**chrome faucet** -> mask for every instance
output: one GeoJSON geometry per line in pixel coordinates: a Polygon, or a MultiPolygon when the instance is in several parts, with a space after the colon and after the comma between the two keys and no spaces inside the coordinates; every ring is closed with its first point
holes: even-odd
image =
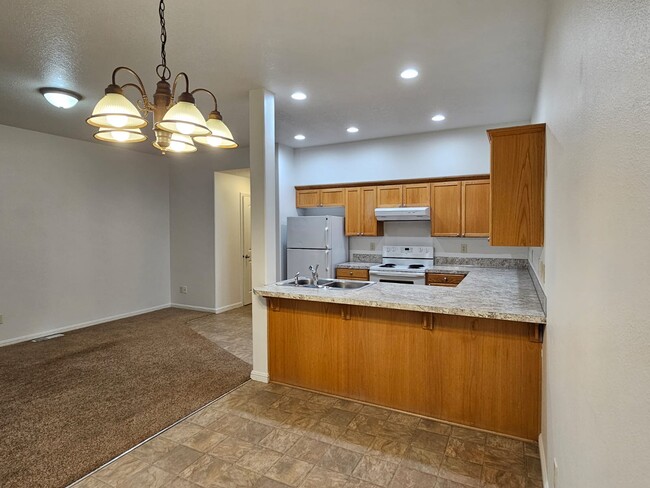
{"type": "Polygon", "coordinates": [[[315,268],[311,265],[310,264],[309,269],[312,275],[312,281],[314,285],[318,285],[318,279],[319,281],[318,272],[319,265],[317,264],[315,268]]]}
{"type": "Polygon", "coordinates": [[[294,282],[295,286],[298,286],[299,284],[300,272],[297,272],[294,277],[294,282]]]}

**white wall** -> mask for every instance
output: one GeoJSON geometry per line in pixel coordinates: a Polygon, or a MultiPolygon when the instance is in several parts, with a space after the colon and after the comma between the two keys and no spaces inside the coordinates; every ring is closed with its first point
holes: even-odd
{"type": "Polygon", "coordinates": [[[239,148],[231,150],[211,151],[201,148],[198,153],[170,158],[170,231],[171,253],[171,303],[205,309],[212,311],[216,309],[215,280],[215,235],[214,172],[249,167],[249,155],[248,148],[239,148]],[[180,286],[188,286],[188,294],[180,294],[180,286]]]}
{"type": "MultiPolygon", "coordinates": [[[[416,178],[439,177],[476,174],[488,174],[490,170],[490,148],[486,130],[495,126],[441,131],[300,149],[295,150],[293,161],[287,161],[285,176],[280,179],[281,189],[284,179],[290,179],[291,201],[287,192],[285,207],[292,206],[295,212],[295,199],[292,186],[416,178]]],[[[381,254],[382,245],[426,245],[435,247],[438,256],[491,257],[524,258],[528,257],[528,248],[491,247],[486,239],[472,238],[431,238],[429,223],[400,223],[385,223],[384,237],[350,237],[350,254],[372,252],[381,254]],[[461,244],[467,244],[468,250],[467,254],[461,253],[461,244]]],[[[310,209],[298,211],[302,214],[324,214],[343,215],[341,209],[310,209]]],[[[508,126],[524,124],[528,122],[514,122],[508,126]]]]}
{"type": "Polygon", "coordinates": [[[277,143],[276,150],[278,189],[278,212],[279,226],[278,265],[277,274],[280,279],[286,279],[286,241],[287,217],[292,216],[297,216],[298,212],[295,206],[295,191],[293,181],[293,175],[295,160],[295,156],[294,149],[277,143]]]}
{"type": "Polygon", "coordinates": [[[250,178],[216,172],[214,176],[215,192],[214,196],[215,204],[215,252],[215,309],[220,310],[241,306],[243,302],[243,275],[241,219],[241,194],[250,194],[250,178]]]}
{"type": "MultiPolygon", "coordinates": [[[[648,485],[648,461],[650,457],[650,308],[648,281],[650,274],[650,104],[650,4],[646,1],[554,0],[551,7],[540,90],[534,120],[547,123],[545,288],[548,298],[548,320],[544,348],[544,406],[542,431],[550,480],[553,488],[553,459],[557,459],[559,470],[555,488],[634,488],[648,485]]],[[[538,265],[539,249],[532,263],[538,265]]]]}
{"type": "Polygon", "coordinates": [[[0,325],[0,343],[28,336],[39,336],[53,330],[169,304],[169,257],[169,181],[168,164],[163,158],[90,142],[79,141],[0,125],[0,278],[0,312],[4,317],[4,324],[0,325]]]}

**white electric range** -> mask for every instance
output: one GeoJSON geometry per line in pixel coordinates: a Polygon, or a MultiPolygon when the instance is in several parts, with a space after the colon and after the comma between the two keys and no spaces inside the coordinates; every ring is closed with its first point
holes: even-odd
{"type": "Polygon", "coordinates": [[[412,284],[425,285],[425,269],[434,265],[435,261],[435,252],[433,247],[421,246],[384,246],[382,254],[382,264],[370,267],[370,281],[406,284],[412,284]]]}

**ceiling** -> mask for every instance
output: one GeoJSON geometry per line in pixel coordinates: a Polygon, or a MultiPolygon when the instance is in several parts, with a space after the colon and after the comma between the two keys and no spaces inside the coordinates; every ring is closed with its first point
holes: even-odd
{"type": "MultiPolygon", "coordinates": [[[[330,0],[326,1],[284,0],[169,0],[166,9],[168,65],[174,74],[182,70],[189,74],[192,88],[205,87],[216,93],[221,113],[241,146],[248,146],[248,90],[262,86],[276,94],[277,140],[294,148],[470,126],[496,124],[530,119],[539,80],[547,2],[543,0],[330,0]],[[402,80],[398,74],[406,67],[416,67],[421,75],[413,80],[402,80]],[[291,92],[303,90],[309,98],[301,103],[290,99],[291,92]],[[430,120],[435,113],[445,113],[447,120],[439,124],[430,120]],[[360,128],[358,134],[348,134],[345,129],[352,124],[360,128]],[[306,135],[304,142],[292,139],[297,132],[306,135]]],[[[3,0],[0,21],[0,123],[90,141],[94,130],[84,122],[109,81],[113,67],[126,64],[142,76],[151,98],[156,85],[155,67],[160,61],[158,0],[3,0]],[[85,97],[75,108],[66,111],[49,106],[37,91],[40,86],[55,86],[75,90],[85,97]]],[[[211,110],[210,101],[198,94],[197,103],[205,116],[211,110]]],[[[154,151],[147,142],[132,146],[135,150],[154,151]]],[[[118,82],[132,81],[123,73],[118,82]]]]}

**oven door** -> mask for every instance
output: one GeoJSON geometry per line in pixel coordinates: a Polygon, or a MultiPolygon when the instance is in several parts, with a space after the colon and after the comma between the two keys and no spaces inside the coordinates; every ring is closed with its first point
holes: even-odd
{"type": "Polygon", "coordinates": [[[370,281],[377,282],[395,283],[402,284],[408,284],[425,285],[425,273],[420,273],[384,271],[377,271],[371,270],[369,275],[370,281]]]}

